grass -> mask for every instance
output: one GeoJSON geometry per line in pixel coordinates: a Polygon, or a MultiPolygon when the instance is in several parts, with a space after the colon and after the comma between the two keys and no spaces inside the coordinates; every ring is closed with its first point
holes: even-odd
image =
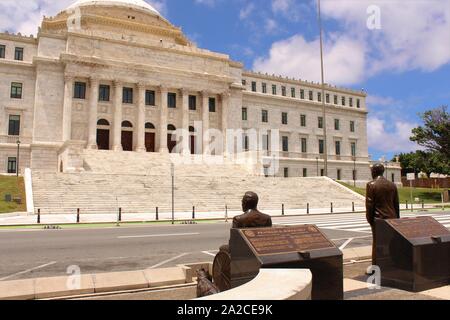
{"type": "Polygon", "coordinates": [[[16,176],[0,176],[0,214],[3,213],[18,212],[22,212],[26,211],[26,199],[25,194],[24,181],[22,177],[17,178],[16,176]],[[10,194],[12,198],[20,196],[22,200],[22,204],[18,204],[14,202],[5,202],[5,194],[10,194]]]}
{"type": "MultiPolygon", "coordinates": [[[[437,203],[441,203],[441,195],[444,189],[439,189],[417,188],[412,188],[413,194],[413,199],[419,198],[421,203],[423,199],[427,204],[437,203]]],[[[411,202],[411,188],[407,187],[398,188],[399,194],[399,199],[401,203],[406,203],[406,201],[411,202]]],[[[350,189],[364,196],[366,192],[365,188],[355,187],[351,185],[340,182],[341,184],[350,189]]]]}

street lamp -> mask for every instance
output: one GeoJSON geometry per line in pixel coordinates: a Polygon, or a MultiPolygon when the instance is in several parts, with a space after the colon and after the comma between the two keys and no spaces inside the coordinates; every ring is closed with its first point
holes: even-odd
{"type": "Polygon", "coordinates": [[[320,0],[318,0],[318,19],[320,34],[320,50],[321,72],[321,85],[322,115],[323,119],[324,141],[324,175],[328,177],[328,152],[327,131],[326,110],[325,101],[326,97],[325,96],[325,90],[324,69],[323,46],[323,28],[321,16],[321,4],[320,0]]]}
{"type": "Polygon", "coordinates": [[[17,155],[16,168],[16,172],[17,178],[19,177],[19,173],[20,163],[19,159],[20,153],[20,144],[21,144],[20,140],[17,140],[17,155]]]}

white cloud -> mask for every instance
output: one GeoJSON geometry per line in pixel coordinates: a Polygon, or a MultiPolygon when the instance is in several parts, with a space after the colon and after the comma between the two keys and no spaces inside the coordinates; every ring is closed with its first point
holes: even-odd
{"type": "MultiPolygon", "coordinates": [[[[318,39],[310,42],[306,41],[301,35],[297,35],[285,40],[274,43],[272,46],[268,57],[260,57],[256,59],[253,66],[256,71],[281,74],[292,77],[315,81],[320,81],[320,44],[318,39]]],[[[345,36],[339,36],[327,42],[324,58],[325,62],[325,78],[326,82],[340,85],[351,84],[358,82],[364,77],[365,58],[364,53],[364,48],[360,43],[345,36]]]]}
{"type": "Polygon", "coordinates": [[[295,0],[272,0],[272,9],[273,13],[278,14],[280,14],[286,18],[292,21],[299,21],[301,17],[302,7],[305,7],[299,1],[295,0]]]}
{"type": "Polygon", "coordinates": [[[250,2],[252,3],[247,4],[245,7],[240,10],[239,18],[242,20],[246,19],[252,14],[256,7],[255,7],[254,3],[250,2]]]}
{"type": "Polygon", "coordinates": [[[218,0],[195,0],[195,3],[203,5],[206,5],[210,7],[216,6],[215,5],[218,0]]]}

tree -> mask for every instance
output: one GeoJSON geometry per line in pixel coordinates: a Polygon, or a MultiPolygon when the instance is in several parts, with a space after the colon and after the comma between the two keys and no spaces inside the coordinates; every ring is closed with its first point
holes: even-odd
{"type": "Polygon", "coordinates": [[[425,151],[415,151],[417,152],[406,153],[398,155],[401,164],[402,170],[402,176],[404,176],[408,173],[413,173],[425,172],[428,176],[432,173],[450,174],[450,166],[449,159],[439,153],[435,151],[431,152],[425,151]]]}
{"type": "Polygon", "coordinates": [[[450,116],[447,110],[447,106],[443,106],[438,108],[428,111],[420,115],[424,122],[424,126],[421,126],[412,130],[413,135],[410,140],[417,143],[421,146],[425,147],[429,152],[436,152],[440,154],[447,163],[447,167],[450,157],[450,116]]]}

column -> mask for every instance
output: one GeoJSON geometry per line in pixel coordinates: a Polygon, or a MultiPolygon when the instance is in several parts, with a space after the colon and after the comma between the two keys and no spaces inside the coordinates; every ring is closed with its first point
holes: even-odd
{"type": "Polygon", "coordinates": [[[89,108],[89,133],[88,144],[87,149],[97,149],[97,121],[98,107],[99,83],[99,79],[95,78],[90,78],[90,85],[89,108]]]}
{"type": "Polygon", "coordinates": [[[145,93],[146,95],[145,85],[139,82],[138,87],[138,101],[137,134],[137,144],[136,151],[139,152],[146,152],[145,141],[145,93]]]}
{"type": "Polygon", "coordinates": [[[183,89],[181,90],[182,100],[182,118],[183,140],[183,144],[182,149],[183,147],[182,153],[188,155],[186,154],[190,154],[190,142],[189,121],[189,93],[187,89],[183,89]]]}
{"type": "Polygon", "coordinates": [[[202,117],[203,139],[203,154],[209,153],[209,144],[210,140],[209,133],[209,94],[207,91],[203,91],[202,94],[202,117]]]}
{"type": "Polygon", "coordinates": [[[122,83],[118,81],[114,81],[113,85],[114,87],[114,112],[113,135],[113,151],[123,151],[121,140],[122,126],[122,95],[123,87],[122,83]]]}
{"type": "Polygon", "coordinates": [[[168,89],[162,86],[160,88],[160,99],[161,103],[160,108],[160,147],[159,152],[162,153],[168,153],[167,137],[168,115],[168,89]]]}
{"type": "Polygon", "coordinates": [[[72,112],[72,108],[73,88],[74,84],[72,76],[65,76],[64,102],[63,109],[63,119],[62,138],[64,142],[71,140],[71,132],[72,112]]]}
{"type": "Polygon", "coordinates": [[[228,158],[229,154],[227,146],[227,137],[228,121],[227,123],[230,98],[230,92],[226,91],[228,92],[223,93],[222,96],[222,126],[223,146],[223,155],[228,158]]]}

